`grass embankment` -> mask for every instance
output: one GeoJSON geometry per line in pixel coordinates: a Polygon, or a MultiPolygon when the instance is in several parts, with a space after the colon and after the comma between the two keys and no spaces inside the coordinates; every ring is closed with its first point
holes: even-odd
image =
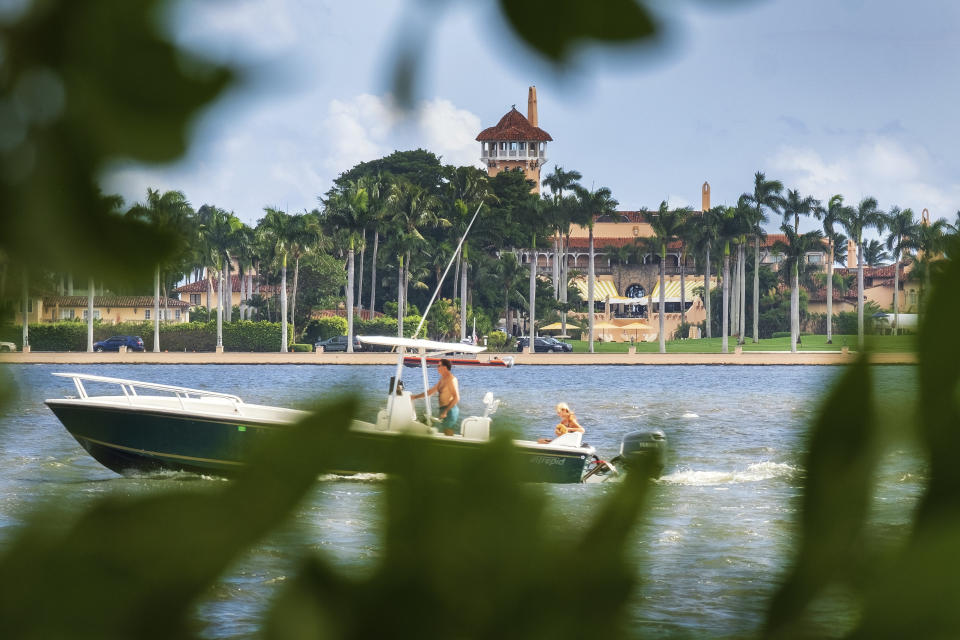
{"type": "MultiPolygon", "coordinates": [[[[852,351],[857,351],[857,335],[833,335],[833,344],[827,344],[825,335],[803,335],[797,351],[839,351],[844,344],[852,351]]],[[[866,344],[871,351],[888,353],[911,352],[915,350],[915,335],[881,336],[866,336],[866,344]]],[[[668,353],[721,353],[721,338],[705,338],[668,341],[665,348],[668,353]]],[[[743,346],[743,351],[790,351],[790,337],[762,339],[757,343],[753,343],[749,336],[743,346]]],[[[594,351],[600,353],[624,353],[628,352],[629,343],[595,342],[594,351]]],[[[659,343],[656,341],[636,343],[637,353],[655,353],[659,351],[659,343]]],[[[589,350],[588,341],[570,340],[575,352],[585,352],[589,350]]],[[[736,345],[735,339],[731,338],[729,342],[729,351],[733,352],[736,345]]]]}

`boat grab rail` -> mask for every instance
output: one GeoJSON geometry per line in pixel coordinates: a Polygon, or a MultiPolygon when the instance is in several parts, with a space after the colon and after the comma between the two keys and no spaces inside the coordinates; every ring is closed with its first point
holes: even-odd
{"type": "Polygon", "coordinates": [[[244,404],[242,399],[238,396],[219,392],[202,390],[164,384],[101,376],[89,374],[56,372],[51,375],[72,379],[81,400],[89,397],[82,381],[105,383],[118,385],[130,404],[133,404],[134,399],[137,395],[137,388],[168,392],[176,395],[179,401],[181,409],[185,409],[184,399],[206,397],[218,398],[231,401],[236,412],[240,414],[240,405],[244,404]]]}

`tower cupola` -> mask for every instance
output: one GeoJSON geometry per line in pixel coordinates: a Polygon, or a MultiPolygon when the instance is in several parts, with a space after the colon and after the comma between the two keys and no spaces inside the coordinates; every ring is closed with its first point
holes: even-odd
{"type": "Polygon", "coordinates": [[[547,160],[546,151],[547,143],[553,140],[548,133],[537,126],[538,118],[536,87],[530,86],[528,93],[528,116],[526,117],[513,106],[500,120],[497,125],[483,130],[475,139],[481,143],[481,160],[486,166],[490,177],[494,176],[501,171],[518,168],[523,170],[527,178],[535,183],[534,191],[539,193],[540,183],[540,168],[547,160]]]}

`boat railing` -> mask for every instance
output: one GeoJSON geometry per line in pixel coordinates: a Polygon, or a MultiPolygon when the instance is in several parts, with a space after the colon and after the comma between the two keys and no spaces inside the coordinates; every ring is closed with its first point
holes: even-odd
{"type": "Polygon", "coordinates": [[[198,399],[204,397],[216,398],[232,402],[235,412],[240,413],[240,406],[244,404],[242,399],[236,395],[163,384],[146,382],[87,374],[79,373],[53,373],[54,376],[63,377],[72,379],[76,388],[80,399],[87,399],[89,396],[83,383],[90,382],[113,384],[120,386],[123,394],[131,405],[138,396],[137,389],[144,389],[167,392],[175,395],[179,402],[181,409],[186,409],[184,401],[193,398],[198,399]]]}

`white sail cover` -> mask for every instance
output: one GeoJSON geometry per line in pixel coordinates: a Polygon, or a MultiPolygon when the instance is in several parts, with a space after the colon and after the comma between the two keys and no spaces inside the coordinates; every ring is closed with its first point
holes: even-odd
{"type": "Polygon", "coordinates": [[[357,336],[360,342],[370,344],[402,348],[408,351],[438,353],[468,353],[475,354],[486,350],[486,346],[457,343],[446,343],[422,339],[404,338],[389,336],[357,336]]]}

